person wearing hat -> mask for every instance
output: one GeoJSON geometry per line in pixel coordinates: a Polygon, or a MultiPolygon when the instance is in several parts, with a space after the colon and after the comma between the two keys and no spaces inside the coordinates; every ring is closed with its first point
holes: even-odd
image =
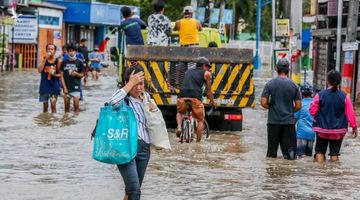
{"type": "Polygon", "coordinates": [[[311,102],[313,101],[312,94],[313,96],[313,87],[307,82],[304,83],[304,84],[300,86],[300,88],[302,96],[302,105],[301,109],[297,112],[296,111],[295,116],[297,123],[296,122],[297,142],[297,155],[298,157],[307,156],[312,156],[313,146],[315,138],[315,133],[312,129],[313,117],[310,113],[309,111],[311,102]]]}
{"type": "Polygon", "coordinates": [[[292,80],[288,78],[289,68],[289,62],[285,59],[280,59],[275,66],[278,76],[266,83],[261,96],[261,106],[268,110],[267,133],[268,142],[267,157],[276,158],[279,144],[281,148],[282,154],[285,159],[292,160],[296,159],[296,154],[297,142],[295,126],[296,120],[294,116],[295,112],[301,109],[301,95],[298,87],[292,80]]]}
{"type": "Polygon", "coordinates": [[[179,40],[180,46],[186,47],[191,46],[198,46],[199,44],[199,37],[198,33],[202,30],[202,27],[199,21],[193,18],[192,19],[193,14],[193,10],[192,6],[185,6],[183,10],[183,18],[177,21],[176,22],[174,29],[174,31],[179,31],[179,40]]]}
{"type": "Polygon", "coordinates": [[[91,62],[90,67],[91,67],[92,75],[92,79],[96,81],[99,77],[100,67],[100,63],[104,58],[103,59],[103,54],[99,52],[99,47],[95,45],[94,50],[89,56],[89,58],[91,62]]]}
{"type": "Polygon", "coordinates": [[[187,110],[186,100],[190,100],[191,102],[192,116],[197,120],[196,133],[197,138],[197,142],[201,141],[205,117],[205,113],[204,106],[202,102],[203,85],[205,84],[207,95],[210,101],[209,103],[215,106],[214,99],[211,89],[211,74],[208,70],[211,66],[211,65],[208,59],[204,57],[198,57],[196,64],[196,68],[188,70],[185,72],[183,81],[180,87],[180,92],[178,96],[177,105],[177,110],[178,112],[176,117],[177,121],[177,129],[176,133],[177,137],[180,137],[181,131],[181,127],[183,116],[187,110]]]}

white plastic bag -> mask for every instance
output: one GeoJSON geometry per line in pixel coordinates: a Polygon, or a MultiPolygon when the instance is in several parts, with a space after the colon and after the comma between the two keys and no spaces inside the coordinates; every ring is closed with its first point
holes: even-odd
{"type": "Polygon", "coordinates": [[[172,149],[171,148],[169,140],[168,133],[164,119],[160,110],[157,106],[154,100],[152,99],[151,98],[149,94],[145,92],[144,95],[144,111],[146,120],[146,124],[150,139],[150,143],[157,147],[168,149],[172,149]]]}

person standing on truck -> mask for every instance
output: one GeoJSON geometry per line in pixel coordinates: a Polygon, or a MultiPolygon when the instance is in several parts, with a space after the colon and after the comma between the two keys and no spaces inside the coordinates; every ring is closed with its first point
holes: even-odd
{"type": "Polygon", "coordinates": [[[296,120],[294,116],[295,112],[301,109],[301,95],[298,87],[292,80],[287,77],[289,70],[289,62],[285,59],[280,59],[275,67],[275,68],[279,76],[269,81],[265,86],[261,96],[261,106],[268,109],[267,136],[268,140],[267,157],[276,158],[279,144],[284,158],[290,160],[295,160],[296,156],[297,140],[296,135],[295,124],[296,120]]]}
{"type": "Polygon", "coordinates": [[[150,15],[148,18],[148,31],[147,44],[153,46],[168,46],[169,44],[171,33],[171,23],[167,16],[164,15],[164,9],[165,5],[164,1],[160,0],[156,1],[158,2],[155,2],[154,7],[155,13],[150,15]]]}
{"type": "MultiPolygon", "coordinates": [[[[184,17],[176,22],[175,24],[174,31],[179,31],[179,43],[181,47],[198,47],[199,45],[199,33],[202,29],[201,23],[197,20],[193,18],[192,19],[193,13],[193,7],[191,6],[185,6],[183,10],[183,13],[184,17]]],[[[191,69],[196,67],[196,63],[189,62],[187,65],[188,69],[191,69]]]]}
{"type": "Polygon", "coordinates": [[[146,25],[141,19],[132,17],[132,11],[130,7],[125,6],[121,8],[121,12],[125,20],[121,22],[120,29],[120,30],[124,31],[124,32],[126,39],[126,45],[144,45],[144,41],[141,33],[141,29],[146,29],[146,25]]]}
{"type": "Polygon", "coordinates": [[[201,140],[204,124],[205,116],[205,112],[204,105],[201,100],[202,100],[202,88],[205,83],[207,96],[210,100],[210,104],[215,105],[214,101],[214,97],[211,90],[211,73],[207,70],[211,65],[208,59],[204,57],[197,58],[196,68],[187,70],[185,73],[183,81],[180,88],[180,91],[177,102],[177,110],[178,112],[176,117],[177,121],[177,129],[176,133],[177,137],[180,137],[181,131],[181,126],[183,119],[183,115],[187,112],[187,107],[186,100],[191,100],[191,109],[192,115],[197,121],[196,133],[197,137],[197,142],[200,142],[201,140]]]}
{"type": "Polygon", "coordinates": [[[192,6],[185,6],[183,12],[184,17],[176,22],[174,29],[174,31],[179,31],[179,40],[180,46],[185,47],[195,46],[199,46],[199,33],[202,29],[202,27],[199,21],[193,18],[192,19],[193,14],[193,10],[192,6]]]}

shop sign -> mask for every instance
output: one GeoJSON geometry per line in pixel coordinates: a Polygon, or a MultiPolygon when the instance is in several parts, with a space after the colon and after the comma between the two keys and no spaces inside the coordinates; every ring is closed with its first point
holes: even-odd
{"type": "Polygon", "coordinates": [[[310,15],[312,16],[316,15],[316,2],[317,4],[316,0],[311,0],[310,5],[310,15]]]}
{"type": "Polygon", "coordinates": [[[289,19],[277,19],[276,22],[276,36],[285,36],[289,37],[290,35],[289,31],[290,29],[289,23],[289,19]]]}
{"type": "Polygon", "coordinates": [[[345,42],[343,43],[342,44],[342,50],[345,51],[353,51],[358,50],[358,42],[345,42]]]}
{"type": "Polygon", "coordinates": [[[17,17],[14,27],[14,38],[12,38],[12,34],[9,34],[9,42],[20,43],[37,43],[38,27],[38,21],[36,17],[34,16],[22,16],[18,18],[17,17]]]}

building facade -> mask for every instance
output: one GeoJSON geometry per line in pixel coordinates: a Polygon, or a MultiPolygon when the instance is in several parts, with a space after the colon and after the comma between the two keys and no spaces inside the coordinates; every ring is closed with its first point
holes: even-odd
{"type": "MultiPolygon", "coordinates": [[[[46,1],[51,3],[66,7],[66,9],[64,13],[65,29],[66,34],[65,38],[67,43],[77,43],[83,38],[88,39],[88,47],[91,51],[95,45],[100,45],[102,40],[106,37],[109,37],[110,39],[108,46],[109,47],[118,45],[119,37],[119,32],[117,28],[119,27],[121,22],[122,17],[120,9],[124,5],[107,4],[98,2],[90,1],[69,1],[51,0],[46,1]]],[[[139,7],[129,6],[134,10],[137,15],[139,15],[139,7]]]]}
{"type": "MultiPolygon", "coordinates": [[[[336,69],[336,42],[337,32],[338,0],[314,0],[316,7],[315,6],[316,16],[316,26],[314,30],[312,30],[313,44],[313,62],[312,67],[314,71],[314,88],[318,90],[326,88],[326,76],[329,70],[336,69]]],[[[356,86],[359,82],[358,78],[360,78],[357,74],[358,73],[359,57],[357,50],[354,54],[354,68],[351,86],[352,88],[351,94],[354,100],[359,92],[360,88],[356,86]]],[[[345,42],[347,22],[349,11],[349,0],[343,0],[343,11],[341,26],[341,39],[342,39],[341,43],[345,42]]],[[[340,71],[343,72],[344,67],[345,53],[341,50],[340,71]]],[[[360,25],[360,20],[358,20],[357,29],[357,35],[359,35],[360,25]]]]}

